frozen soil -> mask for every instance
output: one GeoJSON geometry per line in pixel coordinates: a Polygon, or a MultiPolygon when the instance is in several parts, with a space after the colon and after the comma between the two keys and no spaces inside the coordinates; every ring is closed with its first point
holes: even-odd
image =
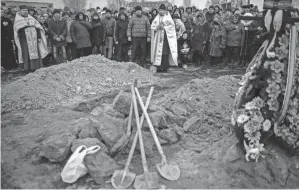
{"type": "MultiPolygon", "coordinates": [[[[175,144],[163,146],[168,161],[179,165],[181,172],[181,178],[176,181],[168,181],[159,176],[159,185],[164,185],[168,188],[180,189],[185,188],[291,188],[299,188],[299,157],[290,157],[273,141],[268,142],[266,146],[267,151],[266,158],[260,158],[259,162],[246,162],[244,155],[236,137],[230,126],[230,111],[238,84],[231,85],[234,81],[238,81],[244,73],[244,69],[225,70],[217,67],[209,72],[173,69],[168,74],[155,74],[161,80],[153,84],[155,88],[153,102],[158,103],[162,100],[167,100],[162,104],[166,107],[173,106],[177,101],[186,103],[188,111],[203,117],[199,126],[184,134],[179,142],[175,144]],[[189,88],[192,93],[187,95],[195,98],[195,100],[185,100],[183,88],[189,88]],[[197,91],[209,99],[205,100],[195,96],[197,91]],[[203,85],[198,89],[193,89],[191,84],[196,84],[203,85]],[[231,83],[225,87],[226,80],[231,83]],[[223,82],[214,82],[220,78],[223,82]],[[221,94],[222,88],[226,89],[221,94]],[[196,102],[192,107],[192,101],[196,102]],[[215,91],[210,92],[211,88],[215,91]]],[[[1,188],[31,188],[46,189],[56,188],[61,189],[65,188],[84,189],[112,188],[108,178],[106,184],[95,185],[88,175],[80,179],[74,184],[69,185],[62,182],[60,174],[65,163],[56,164],[50,163],[46,160],[37,161],[37,156],[41,149],[41,143],[46,137],[68,131],[68,124],[77,119],[84,117],[95,107],[103,103],[111,103],[120,90],[119,89],[105,93],[75,98],[70,103],[60,107],[37,109],[39,110],[24,109],[12,110],[8,112],[2,113],[1,126],[1,142],[2,146],[1,163],[1,188]]],[[[130,170],[138,175],[143,173],[140,155],[135,153],[130,170]]],[[[150,171],[156,171],[155,165],[161,162],[161,157],[155,148],[153,155],[147,157],[150,171]]],[[[119,164],[125,164],[127,155],[122,154],[116,157],[119,164]]],[[[141,94],[147,96],[150,87],[140,87],[141,94]]],[[[123,86],[122,89],[129,92],[129,86],[123,86]]],[[[192,117],[192,113],[185,117],[192,117]]],[[[2,86],[10,82],[6,81],[2,86]]]]}

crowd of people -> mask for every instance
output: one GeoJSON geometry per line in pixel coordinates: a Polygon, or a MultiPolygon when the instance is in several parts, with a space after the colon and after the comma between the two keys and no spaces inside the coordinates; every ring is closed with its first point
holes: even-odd
{"type": "Polygon", "coordinates": [[[240,19],[240,15],[251,16],[262,16],[258,9],[252,5],[245,6],[231,10],[224,10],[218,5],[201,10],[194,7],[181,7],[162,4],[158,9],[144,10],[138,5],[132,10],[122,7],[117,11],[112,11],[106,8],[100,9],[99,7],[80,12],[76,12],[66,6],[63,10],[57,9],[44,11],[25,6],[15,7],[9,9],[1,8],[2,51],[1,64],[4,69],[11,69],[19,66],[26,71],[30,72],[47,65],[56,64],[59,58],[65,61],[70,61],[74,59],[92,54],[101,54],[110,59],[121,61],[131,61],[141,65],[150,64],[157,66],[157,72],[166,72],[171,65],[177,65],[184,68],[189,64],[206,68],[220,64],[233,67],[246,65],[252,59],[267,36],[263,23],[258,21],[245,21],[240,19]]]}

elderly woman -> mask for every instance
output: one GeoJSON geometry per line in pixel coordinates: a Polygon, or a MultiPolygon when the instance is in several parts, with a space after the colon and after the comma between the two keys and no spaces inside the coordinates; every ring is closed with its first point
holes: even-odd
{"type": "Polygon", "coordinates": [[[175,25],[176,32],[176,36],[178,40],[186,30],[184,23],[181,21],[180,16],[179,14],[175,13],[173,16],[173,20],[175,25]]]}
{"type": "Polygon", "coordinates": [[[202,61],[204,68],[207,66],[208,59],[207,50],[206,46],[207,46],[212,30],[208,22],[206,22],[205,14],[201,13],[198,13],[195,20],[195,26],[193,31],[192,33],[191,44],[193,59],[194,60],[198,61],[197,62],[196,66],[198,66],[202,61]]]}
{"type": "Polygon", "coordinates": [[[211,64],[214,65],[218,64],[221,60],[224,51],[226,46],[226,32],[222,25],[219,22],[215,21],[212,24],[212,33],[211,33],[208,47],[211,64]]]}
{"type": "Polygon", "coordinates": [[[79,12],[76,16],[75,21],[72,23],[70,28],[72,40],[76,45],[76,48],[77,58],[81,57],[83,54],[83,56],[87,56],[91,54],[92,52],[92,45],[90,39],[90,34],[89,32],[92,28],[92,26],[90,22],[86,21],[87,17],[81,12],[79,12]]]}

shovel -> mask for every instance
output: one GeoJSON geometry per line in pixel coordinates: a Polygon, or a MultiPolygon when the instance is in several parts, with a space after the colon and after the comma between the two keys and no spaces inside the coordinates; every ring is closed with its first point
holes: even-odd
{"type": "MultiPolygon", "coordinates": [[[[111,149],[111,156],[114,157],[126,146],[129,140],[131,133],[131,128],[133,113],[133,99],[132,99],[130,108],[129,117],[127,128],[127,130],[126,134],[119,139],[117,143],[115,143],[111,149]]],[[[134,83],[134,87],[137,87],[137,82],[139,82],[135,79],[134,83]]]]}
{"type": "Polygon", "coordinates": [[[143,141],[141,128],[139,120],[139,116],[137,104],[136,97],[134,90],[134,87],[132,87],[132,91],[134,108],[136,120],[138,136],[139,136],[139,141],[141,154],[144,173],[144,174],[137,176],[134,183],[134,188],[137,189],[153,189],[158,188],[158,176],[156,172],[149,172],[145,154],[144,146],[143,141]]]}
{"type": "MultiPolygon", "coordinates": [[[[136,174],[129,171],[129,166],[131,162],[134,152],[137,143],[138,137],[138,132],[136,132],[129,154],[128,159],[125,166],[124,170],[116,170],[113,175],[111,179],[111,182],[114,188],[119,189],[125,189],[129,187],[133,182],[136,176],[136,174]]],[[[153,92],[154,88],[152,87],[149,93],[146,104],[146,109],[148,108],[153,92]]],[[[140,126],[142,126],[144,119],[144,115],[142,115],[140,122],[140,126]]]]}
{"type": "Polygon", "coordinates": [[[180,176],[180,170],[178,166],[176,165],[171,165],[167,163],[166,157],[161,146],[157,136],[154,128],[150,120],[150,118],[145,108],[139,93],[137,88],[135,88],[136,94],[138,98],[139,102],[144,114],[149,126],[154,139],[159,152],[162,158],[162,162],[161,163],[156,165],[157,168],[160,175],[166,179],[173,181],[173,180],[177,180],[180,176]]]}

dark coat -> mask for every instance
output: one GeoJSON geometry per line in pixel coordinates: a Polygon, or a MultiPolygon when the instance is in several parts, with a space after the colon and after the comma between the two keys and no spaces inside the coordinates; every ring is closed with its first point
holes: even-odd
{"type": "Polygon", "coordinates": [[[79,14],[83,14],[82,13],[78,13],[76,16],[76,20],[71,24],[71,28],[70,31],[73,42],[76,43],[76,48],[78,49],[82,48],[91,47],[90,35],[89,30],[93,29],[92,28],[91,22],[85,21],[86,16],[84,14],[84,20],[79,21],[79,14]]]}
{"type": "Polygon", "coordinates": [[[216,29],[214,25],[212,31],[212,32],[210,36],[210,39],[208,47],[209,49],[209,55],[213,57],[221,57],[223,56],[223,52],[226,46],[226,33],[225,29],[221,26],[220,25],[218,29],[216,29]]]}
{"type": "Polygon", "coordinates": [[[193,50],[201,51],[202,52],[204,48],[204,42],[208,43],[212,29],[210,26],[211,25],[207,22],[206,22],[202,25],[198,24],[197,26],[196,24],[192,34],[191,41],[191,46],[193,50]]]}
{"type": "Polygon", "coordinates": [[[92,23],[91,37],[91,41],[92,45],[103,45],[106,37],[106,33],[104,25],[101,21],[102,20],[92,20],[91,25],[92,23]]]}
{"type": "Polygon", "coordinates": [[[120,45],[121,44],[126,44],[128,43],[128,39],[127,32],[129,21],[128,22],[128,18],[126,15],[126,20],[123,20],[119,18],[116,24],[115,31],[115,36],[114,34],[115,41],[118,41],[120,45]]]}
{"type": "Polygon", "coordinates": [[[48,29],[49,37],[51,40],[51,44],[55,46],[65,46],[66,44],[67,26],[66,21],[61,19],[58,20],[54,19],[50,19],[48,25],[48,29]],[[61,37],[62,41],[59,42],[54,39],[57,37],[61,37]]]}
{"type": "Polygon", "coordinates": [[[1,57],[1,66],[2,66],[6,69],[11,69],[17,66],[15,57],[14,56],[13,45],[12,40],[14,40],[14,36],[13,25],[10,19],[3,17],[1,17],[1,46],[2,44],[1,52],[2,56],[1,57]],[[3,22],[7,22],[9,24],[6,26],[4,26],[3,22]]]}
{"type": "Polygon", "coordinates": [[[227,46],[232,47],[239,47],[243,46],[245,37],[245,29],[243,24],[239,21],[236,23],[231,22],[233,21],[228,21],[228,22],[225,26],[227,38],[227,46]]]}

